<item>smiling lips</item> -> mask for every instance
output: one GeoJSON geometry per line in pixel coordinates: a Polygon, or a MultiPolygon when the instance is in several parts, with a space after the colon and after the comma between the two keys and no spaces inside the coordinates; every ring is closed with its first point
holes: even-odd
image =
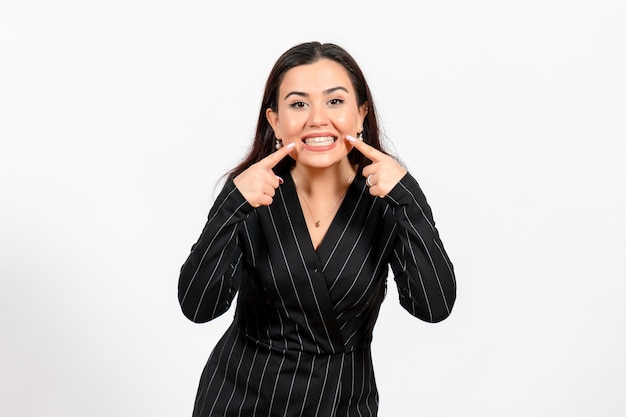
{"type": "Polygon", "coordinates": [[[331,136],[323,136],[319,137],[313,137],[304,139],[304,143],[308,146],[313,147],[319,147],[328,146],[332,145],[335,141],[335,137],[331,136]]]}

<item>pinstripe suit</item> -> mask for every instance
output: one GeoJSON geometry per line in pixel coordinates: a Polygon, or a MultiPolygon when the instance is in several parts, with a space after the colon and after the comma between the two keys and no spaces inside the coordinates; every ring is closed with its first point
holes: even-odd
{"type": "Polygon", "coordinates": [[[202,374],[194,408],[193,416],[263,416],[377,416],[378,398],[370,352],[373,327],[386,291],[386,277],[391,266],[398,288],[401,305],[414,316],[429,322],[441,321],[450,314],[456,295],[456,287],[453,269],[438,235],[429,206],[415,179],[408,173],[384,199],[371,196],[362,178],[357,178],[351,185],[324,239],[315,251],[310,239],[292,178],[284,174],[285,183],[278,188],[272,206],[253,209],[230,180],[216,199],[205,227],[182,268],[179,283],[179,299],[184,315],[196,322],[205,322],[225,313],[238,293],[234,321],[213,351],[202,374]]]}

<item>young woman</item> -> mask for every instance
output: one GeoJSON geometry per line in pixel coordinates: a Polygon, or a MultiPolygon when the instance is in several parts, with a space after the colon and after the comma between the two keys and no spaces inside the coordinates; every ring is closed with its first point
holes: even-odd
{"type": "Polygon", "coordinates": [[[255,138],[248,156],[227,175],[227,181],[209,213],[208,221],[181,270],[179,282],[179,301],[185,316],[196,322],[206,322],[226,312],[237,294],[234,321],[213,351],[201,376],[193,416],[234,416],[377,416],[378,398],[370,351],[373,328],[385,295],[389,266],[396,282],[401,305],[412,315],[429,322],[440,322],[450,314],[456,295],[454,272],[435,227],[432,213],[417,182],[400,163],[381,148],[374,102],[362,72],[352,57],[337,45],[314,42],[293,46],[278,59],[267,80],[255,138]]]}

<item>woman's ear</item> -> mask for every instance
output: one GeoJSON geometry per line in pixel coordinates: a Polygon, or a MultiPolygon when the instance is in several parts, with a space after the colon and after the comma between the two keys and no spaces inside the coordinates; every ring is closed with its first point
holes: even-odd
{"type": "Polygon", "coordinates": [[[361,126],[365,123],[364,122],[366,116],[368,112],[368,108],[369,106],[367,101],[360,106],[359,107],[358,111],[359,115],[359,121],[358,125],[361,126]]]}
{"type": "Polygon", "coordinates": [[[281,139],[280,133],[279,129],[278,114],[271,109],[272,108],[267,108],[266,111],[266,117],[270,125],[274,131],[274,134],[277,139],[281,139]]]}

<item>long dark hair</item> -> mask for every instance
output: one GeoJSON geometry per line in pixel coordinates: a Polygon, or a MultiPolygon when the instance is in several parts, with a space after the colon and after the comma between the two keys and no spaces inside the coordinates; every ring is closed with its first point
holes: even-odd
{"type": "MultiPolygon", "coordinates": [[[[292,47],[282,54],[276,62],[270,73],[266,82],[264,94],[259,114],[255,137],[248,155],[244,158],[240,164],[227,173],[227,178],[231,180],[248,168],[273,152],[275,144],[274,132],[266,117],[266,109],[271,108],[273,112],[278,112],[278,94],[280,85],[287,71],[297,66],[312,64],[322,59],[329,59],[342,65],[347,71],[357,95],[357,103],[359,107],[367,103],[368,111],[363,124],[363,137],[364,141],[375,148],[384,152],[382,148],[376,110],[371,93],[362,71],[351,55],[341,47],[332,43],[306,42],[292,47]]],[[[348,155],[350,162],[357,165],[359,175],[364,167],[370,161],[353,148],[348,155]]],[[[284,158],[273,170],[279,175],[295,165],[295,161],[291,158],[284,158]]]]}

